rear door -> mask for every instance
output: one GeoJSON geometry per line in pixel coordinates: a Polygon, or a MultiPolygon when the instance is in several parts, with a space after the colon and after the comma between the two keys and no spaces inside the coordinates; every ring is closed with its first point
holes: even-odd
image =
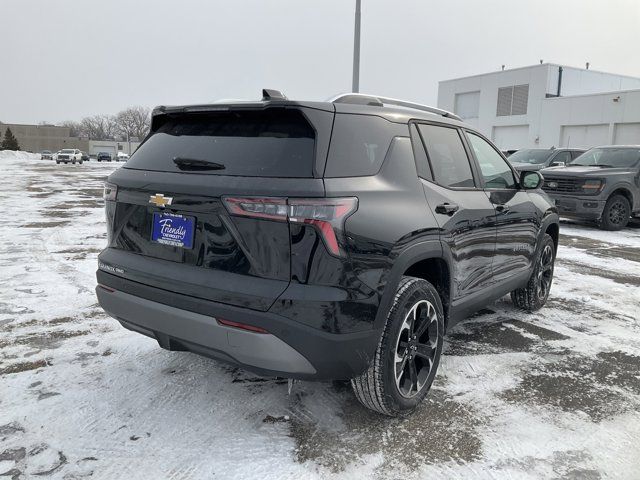
{"type": "Polygon", "coordinates": [[[288,285],[290,277],[290,234],[288,222],[279,215],[278,209],[287,208],[280,199],[287,197],[321,197],[325,194],[322,179],[315,176],[315,162],[319,146],[325,142],[315,133],[330,128],[333,113],[290,108],[214,112],[173,113],[154,118],[152,133],[124,166],[109,177],[109,181],[117,186],[116,201],[108,201],[109,246],[100,256],[103,270],[152,287],[219,302],[266,311],[288,285]],[[245,203],[252,211],[239,215],[230,214],[228,204],[256,197],[271,198],[271,203],[245,203]]]}
{"type": "Polygon", "coordinates": [[[452,278],[452,300],[477,292],[492,282],[491,264],[495,248],[496,229],[494,208],[480,186],[473,169],[459,129],[448,125],[420,123],[412,127],[412,136],[418,133],[426,150],[426,156],[416,155],[426,198],[439,226],[442,240],[448,248],[452,278]]]}
{"type": "Polygon", "coordinates": [[[495,209],[497,234],[496,241],[496,252],[493,258],[492,268],[495,281],[500,281],[522,272],[530,268],[535,255],[536,241],[540,225],[540,219],[536,208],[526,191],[521,189],[514,173],[508,163],[491,143],[479,135],[470,131],[465,131],[468,142],[479,170],[485,194],[495,209]]]}

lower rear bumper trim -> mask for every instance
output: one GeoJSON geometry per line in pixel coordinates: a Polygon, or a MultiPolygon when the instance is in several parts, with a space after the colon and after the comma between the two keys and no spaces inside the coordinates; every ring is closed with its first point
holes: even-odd
{"type": "Polygon", "coordinates": [[[106,312],[119,321],[127,328],[155,338],[164,348],[176,350],[188,350],[240,364],[252,369],[295,375],[314,375],[316,371],[309,361],[297,351],[273,334],[257,333],[219,325],[215,318],[165,305],[115,290],[109,291],[99,286],[96,291],[100,304],[106,312]]]}

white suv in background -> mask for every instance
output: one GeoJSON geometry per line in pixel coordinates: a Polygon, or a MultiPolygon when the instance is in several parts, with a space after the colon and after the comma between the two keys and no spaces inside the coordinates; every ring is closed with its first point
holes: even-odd
{"type": "Polygon", "coordinates": [[[82,156],[82,152],[77,149],[63,149],[56,153],[54,157],[56,164],[63,163],[67,163],[71,162],[73,165],[77,162],[81,164],[83,163],[82,156]]]}

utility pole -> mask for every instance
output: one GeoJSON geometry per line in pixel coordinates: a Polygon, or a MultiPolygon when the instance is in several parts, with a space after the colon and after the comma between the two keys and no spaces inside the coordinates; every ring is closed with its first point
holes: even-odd
{"type": "Polygon", "coordinates": [[[360,61],[360,41],[361,19],[361,0],[356,0],[355,18],[354,37],[354,47],[353,70],[352,90],[355,94],[359,92],[360,61]]]}

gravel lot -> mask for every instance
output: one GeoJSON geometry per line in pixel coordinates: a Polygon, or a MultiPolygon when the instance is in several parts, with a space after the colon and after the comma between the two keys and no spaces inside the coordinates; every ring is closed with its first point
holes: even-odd
{"type": "Polygon", "coordinates": [[[134,478],[138,479],[245,478],[277,479],[364,478],[553,478],[640,478],[640,221],[620,233],[603,232],[591,226],[563,222],[554,284],[548,306],[534,315],[522,314],[505,298],[455,328],[448,337],[440,370],[429,398],[413,417],[402,420],[384,418],[361,409],[344,383],[297,383],[288,397],[286,380],[260,378],[188,353],[163,351],[151,339],[126,331],[99,309],[94,295],[96,258],[106,240],[101,197],[103,180],[118,164],[57,165],[26,154],[0,153],[0,204],[4,213],[0,235],[0,478],[134,478]]]}

